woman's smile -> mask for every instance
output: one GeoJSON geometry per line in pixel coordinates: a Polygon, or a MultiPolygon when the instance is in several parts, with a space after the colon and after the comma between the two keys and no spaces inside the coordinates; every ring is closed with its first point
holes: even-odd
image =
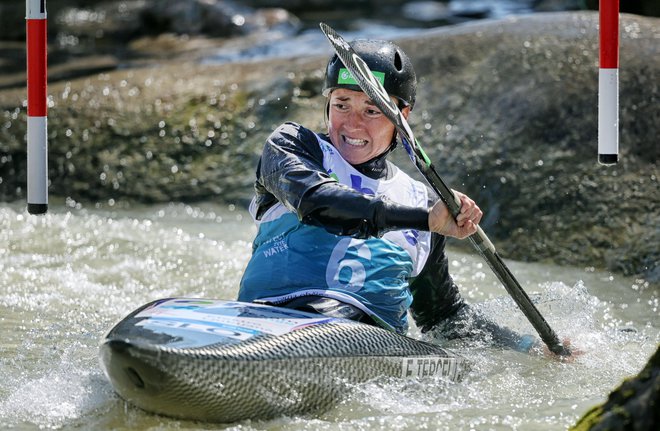
{"type": "Polygon", "coordinates": [[[348,144],[354,146],[359,147],[367,145],[368,141],[363,139],[355,139],[342,135],[343,140],[348,144]]]}

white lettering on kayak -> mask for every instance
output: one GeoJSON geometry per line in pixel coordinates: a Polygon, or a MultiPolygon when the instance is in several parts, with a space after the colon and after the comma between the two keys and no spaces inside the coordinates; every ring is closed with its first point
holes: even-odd
{"type": "Polygon", "coordinates": [[[453,378],[457,371],[457,364],[455,358],[437,357],[427,357],[425,358],[404,358],[402,361],[402,372],[401,376],[404,378],[438,376],[449,377],[453,378]]]}

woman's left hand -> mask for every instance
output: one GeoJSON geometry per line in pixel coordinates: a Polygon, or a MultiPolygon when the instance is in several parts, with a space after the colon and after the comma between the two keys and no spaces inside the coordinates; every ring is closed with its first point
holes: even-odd
{"type": "Polygon", "coordinates": [[[429,214],[429,227],[431,231],[460,239],[465,238],[475,233],[483,214],[481,210],[474,201],[464,194],[456,191],[453,192],[460,202],[460,211],[455,221],[443,202],[440,200],[434,204],[429,214]]]}

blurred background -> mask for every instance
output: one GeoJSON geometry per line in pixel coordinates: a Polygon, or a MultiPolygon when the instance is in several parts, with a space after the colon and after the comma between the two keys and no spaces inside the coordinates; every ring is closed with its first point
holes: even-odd
{"type": "MultiPolygon", "coordinates": [[[[215,61],[232,61],[248,57],[253,58],[314,52],[319,46],[316,39],[311,43],[303,38],[292,51],[290,43],[282,49],[282,40],[297,38],[311,30],[317,33],[318,22],[323,21],[342,31],[350,31],[356,34],[378,34],[383,38],[412,33],[416,29],[456,24],[474,20],[500,18],[510,15],[557,11],[597,10],[598,0],[452,0],[440,1],[406,0],[153,0],[108,1],[80,0],[47,0],[50,80],[54,81],[113,69],[142,65],[150,60],[166,58],[175,52],[221,46],[233,39],[231,50],[216,56],[215,61]]],[[[0,5],[0,88],[24,85],[25,59],[25,3],[19,0],[1,0],[0,5]]],[[[660,17],[660,2],[653,0],[621,0],[621,12],[660,17]]]]}
{"type": "MultiPolygon", "coordinates": [[[[620,163],[607,169],[597,164],[598,46],[598,5],[596,0],[450,0],[446,1],[394,0],[138,0],[122,1],[50,0],[46,3],[48,15],[48,160],[50,197],[72,207],[146,204],[216,202],[247,208],[253,190],[254,172],[265,138],[283,121],[296,121],[317,132],[326,129],[323,120],[322,73],[331,48],[318,28],[319,20],[329,23],[348,40],[365,37],[396,40],[411,57],[419,78],[418,103],[410,120],[417,137],[447,183],[473,196],[486,213],[481,225],[508,257],[524,260],[548,260],[560,264],[584,264],[660,282],[660,200],[658,177],[660,110],[658,100],[660,76],[660,2],[652,0],[621,1],[620,163]]],[[[25,199],[27,177],[26,154],[25,1],[0,0],[0,201],[18,203],[25,199]]],[[[403,150],[392,153],[400,167],[410,167],[403,150]]]]}

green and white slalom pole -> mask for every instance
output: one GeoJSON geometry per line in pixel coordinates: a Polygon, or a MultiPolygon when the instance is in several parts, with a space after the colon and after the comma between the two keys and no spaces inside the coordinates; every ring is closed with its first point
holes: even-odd
{"type": "Polygon", "coordinates": [[[619,120],[618,116],[619,106],[619,78],[618,74],[619,62],[619,0],[600,0],[599,11],[599,74],[598,131],[598,162],[605,165],[617,164],[618,160],[619,120]]]}
{"type": "Polygon", "coordinates": [[[27,78],[28,105],[27,110],[28,115],[27,126],[27,209],[30,214],[43,214],[47,212],[48,205],[47,142],[47,18],[45,0],[26,0],[27,78]]]}

